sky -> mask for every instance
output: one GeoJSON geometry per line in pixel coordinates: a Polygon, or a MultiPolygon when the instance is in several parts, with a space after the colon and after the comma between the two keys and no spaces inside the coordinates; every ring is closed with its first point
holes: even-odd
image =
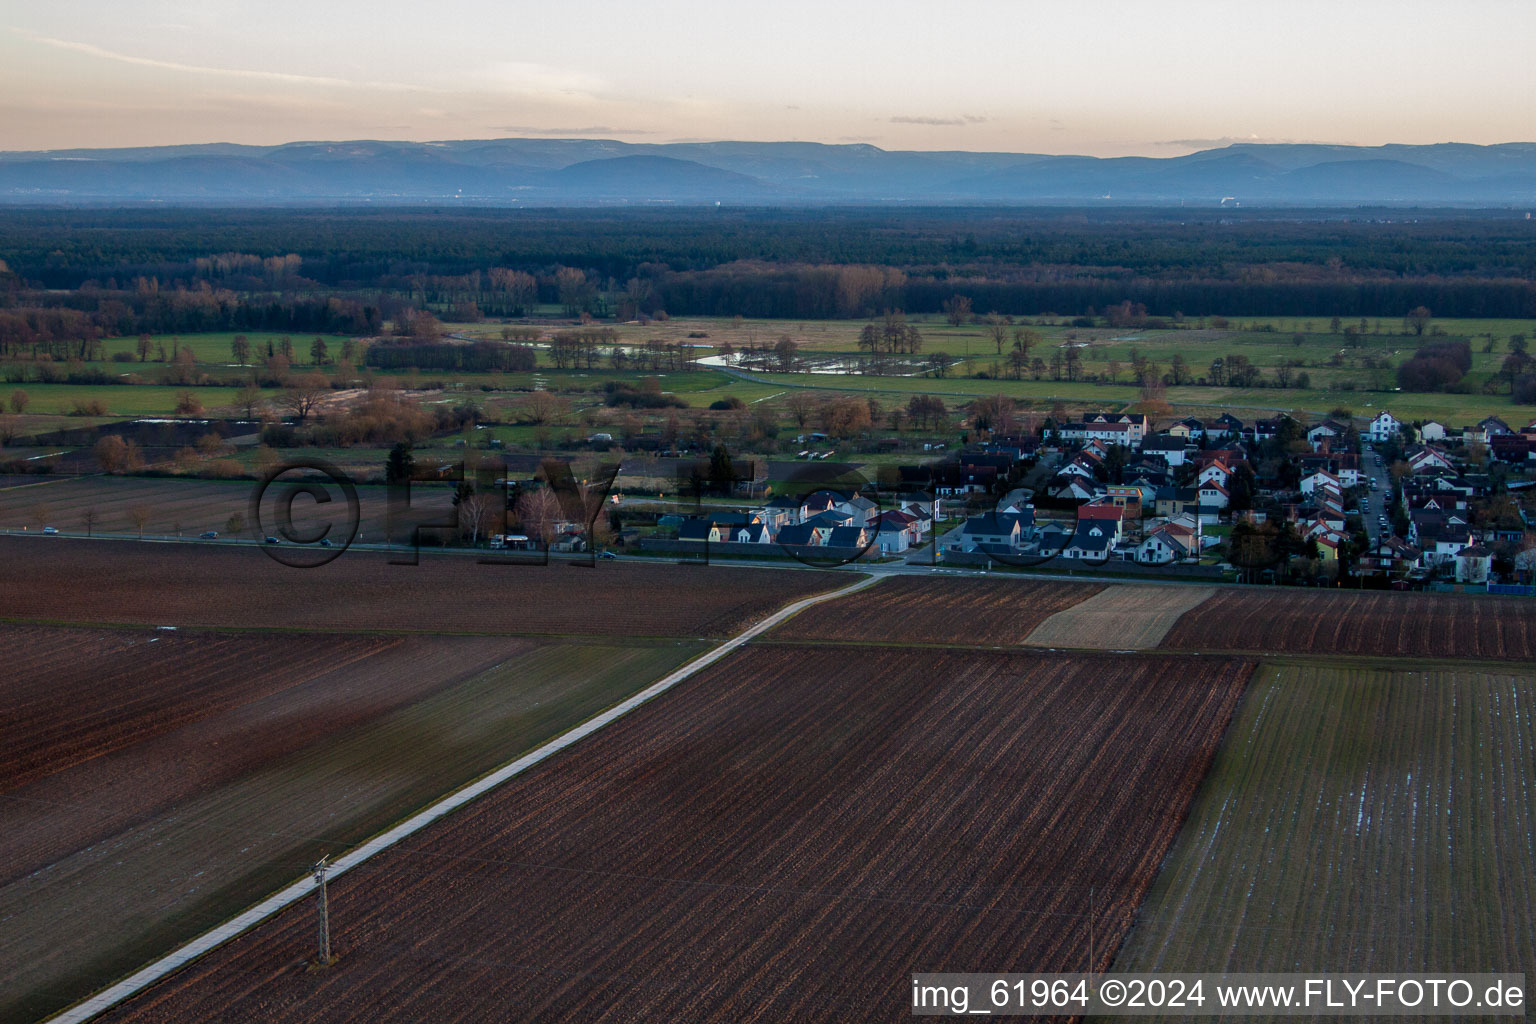
{"type": "Polygon", "coordinates": [[[366,0],[112,0],[0,0],[0,150],[231,142],[268,145],[297,140],[572,137],[657,142],[733,139],[871,143],[881,148],[1169,156],[1239,141],[1355,144],[1536,141],[1536,3],[1531,0],[1286,0],[1279,2],[1184,0],[882,0],[776,0],[771,4],[650,0],[646,4],[571,0],[366,0]]]}

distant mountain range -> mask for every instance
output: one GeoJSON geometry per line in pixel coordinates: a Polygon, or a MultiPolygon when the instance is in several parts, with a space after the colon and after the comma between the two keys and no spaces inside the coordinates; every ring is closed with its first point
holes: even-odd
{"type": "Polygon", "coordinates": [[[268,147],[220,144],[139,148],[0,153],[0,204],[142,202],[261,204],[357,202],[412,204],[458,201],[489,205],[926,203],[967,204],[1333,205],[1384,204],[1496,206],[1536,204],[1536,143],[1363,146],[1240,144],[1169,158],[1104,158],[1011,153],[886,151],[873,146],[778,142],[642,144],[597,140],[500,139],[438,142],[300,142],[268,147]]]}

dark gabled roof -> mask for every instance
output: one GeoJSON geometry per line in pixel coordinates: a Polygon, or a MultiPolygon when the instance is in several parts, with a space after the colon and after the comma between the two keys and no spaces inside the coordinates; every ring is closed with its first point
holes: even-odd
{"type": "Polygon", "coordinates": [[[1090,521],[1079,524],[1067,546],[1089,551],[1108,551],[1113,541],[1113,531],[1105,528],[1097,522],[1090,521]]]}
{"type": "Polygon", "coordinates": [[[816,527],[810,524],[794,524],[782,528],[777,534],[776,541],[781,544],[800,545],[808,545],[812,543],[816,527]]]}
{"type": "Polygon", "coordinates": [[[714,528],[714,521],[707,519],[688,519],[679,525],[679,540],[708,540],[714,528]]]}
{"type": "Polygon", "coordinates": [[[968,518],[961,531],[965,536],[980,535],[1005,536],[1011,534],[1020,526],[1018,517],[1010,515],[1000,515],[992,512],[968,518]]]}
{"type": "Polygon", "coordinates": [[[1183,451],[1189,446],[1186,439],[1168,435],[1159,434],[1146,439],[1142,444],[1142,451],[1183,451]]]}
{"type": "Polygon", "coordinates": [[[771,509],[775,509],[795,511],[803,507],[803,501],[798,497],[792,497],[787,495],[783,495],[774,498],[768,503],[767,507],[771,509]]]}
{"type": "Polygon", "coordinates": [[[846,525],[846,521],[849,517],[846,513],[834,512],[829,510],[807,518],[804,522],[807,524],[824,528],[838,528],[846,525]]]}
{"type": "Polygon", "coordinates": [[[844,547],[863,547],[867,542],[867,536],[862,527],[851,526],[832,528],[826,542],[827,546],[844,547]]]}
{"type": "Polygon", "coordinates": [[[966,536],[987,536],[1004,537],[1018,529],[1018,519],[1014,516],[1000,516],[996,513],[986,513],[981,516],[972,516],[965,520],[965,527],[962,527],[962,533],[966,536]]]}

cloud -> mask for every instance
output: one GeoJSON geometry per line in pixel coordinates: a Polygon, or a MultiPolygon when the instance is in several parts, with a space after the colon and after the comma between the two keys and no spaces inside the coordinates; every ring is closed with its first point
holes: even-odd
{"type": "Polygon", "coordinates": [[[524,125],[490,125],[490,130],[534,136],[593,138],[599,136],[636,135],[655,134],[655,130],[622,128],[607,126],[564,127],[560,128],[542,128],[524,125]]]}
{"type": "Polygon", "coordinates": [[[1152,145],[1164,147],[1176,147],[1196,149],[1204,149],[1219,148],[1235,144],[1282,144],[1305,145],[1349,145],[1349,143],[1340,143],[1301,139],[1274,137],[1261,137],[1256,134],[1241,137],[1227,136],[1216,138],[1198,138],[1155,141],[1152,145]]]}
{"type": "Polygon", "coordinates": [[[889,118],[889,122],[895,124],[934,126],[963,126],[984,123],[989,119],[985,117],[966,114],[950,118],[897,115],[889,118]]]}
{"type": "Polygon", "coordinates": [[[316,86],[363,87],[409,91],[422,91],[420,87],[391,82],[362,82],[328,76],[317,76],[251,69],[225,68],[190,64],[131,55],[105,49],[88,43],[52,38],[13,28],[13,32],[33,42],[102,59],[138,66],[188,73],[316,86]]]}
{"type": "MultiPolygon", "coordinates": [[[[460,91],[482,89],[497,92],[514,92],[539,94],[560,93],[579,95],[590,95],[604,92],[609,87],[605,80],[589,73],[532,62],[502,61],[472,69],[453,71],[450,82],[460,91]]],[[[441,75],[433,80],[444,80],[441,75]]]]}

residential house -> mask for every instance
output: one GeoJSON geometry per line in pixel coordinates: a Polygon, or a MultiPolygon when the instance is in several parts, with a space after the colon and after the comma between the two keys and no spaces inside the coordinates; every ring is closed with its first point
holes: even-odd
{"type": "Polygon", "coordinates": [[[1333,489],[1337,491],[1343,491],[1343,485],[1338,476],[1325,470],[1318,470],[1300,480],[1299,489],[1302,494],[1311,494],[1320,487],[1333,489]]]}
{"type": "Polygon", "coordinates": [[[934,490],[939,497],[949,497],[975,493],[985,493],[991,489],[998,476],[997,468],[988,466],[961,466],[953,464],[944,464],[934,468],[934,490]]]}
{"type": "Polygon", "coordinates": [[[1497,416],[1489,416],[1478,422],[1477,426],[1487,438],[1514,433],[1507,423],[1497,416]]]}
{"type": "Polygon", "coordinates": [[[783,546],[804,547],[824,545],[833,528],[807,522],[787,526],[780,530],[776,539],[777,543],[783,546]]]}
{"type": "Polygon", "coordinates": [[[1180,466],[1186,462],[1188,443],[1187,439],[1165,435],[1159,435],[1148,439],[1142,444],[1141,451],[1143,456],[1161,458],[1170,466],[1180,466]]]}
{"type": "Polygon", "coordinates": [[[1197,484],[1202,484],[1213,481],[1225,487],[1231,475],[1231,471],[1224,462],[1217,460],[1206,464],[1197,474],[1197,484]]]}
{"type": "Polygon", "coordinates": [[[1105,501],[1123,510],[1124,520],[1135,521],[1142,517],[1143,488],[1135,485],[1108,485],[1105,489],[1105,501]]]}
{"type": "Polygon", "coordinates": [[[722,537],[730,542],[741,543],[768,544],[773,542],[775,534],[764,522],[754,522],[749,524],[733,527],[728,534],[722,531],[722,537]]]}
{"type": "Polygon", "coordinates": [[[1418,430],[1418,442],[1427,443],[1438,441],[1444,441],[1447,437],[1447,430],[1444,425],[1436,421],[1431,420],[1423,423],[1418,430]]]}
{"type": "Polygon", "coordinates": [[[917,525],[923,521],[905,512],[897,511],[889,511],[880,515],[876,528],[876,541],[883,555],[899,554],[920,543],[924,531],[917,525]]]}
{"type": "Polygon", "coordinates": [[[1192,531],[1169,524],[1165,524],[1153,530],[1135,550],[1134,560],[1143,564],[1164,565],[1198,556],[1196,534],[1192,531]]]}
{"type": "Polygon", "coordinates": [[[1167,432],[1170,436],[1181,437],[1191,440],[1200,440],[1204,435],[1204,426],[1200,419],[1192,417],[1186,417],[1169,426],[1167,432]]]}
{"type": "Polygon", "coordinates": [[[837,526],[831,529],[824,542],[825,546],[852,549],[863,549],[870,543],[869,533],[864,525],[837,526]]]}
{"type": "Polygon", "coordinates": [[[685,520],[679,525],[678,539],[684,541],[696,541],[712,543],[720,543],[722,539],[720,528],[715,522],[709,519],[694,518],[685,520]]]}
{"type": "Polygon", "coordinates": [[[1108,503],[1082,505],[1077,510],[1077,520],[1079,524],[1086,522],[1101,522],[1110,531],[1113,542],[1123,540],[1124,508],[1108,503]]]}
{"type": "Polygon", "coordinates": [[[1337,441],[1345,436],[1348,428],[1343,424],[1331,419],[1326,419],[1309,428],[1306,435],[1314,451],[1318,451],[1328,442],[1337,441]]]}
{"type": "Polygon", "coordinates": [[[1448,513],[1414,509],[1410,514],[1408,541],[1420,549],[1422,561],[1427,565],[1443,564],[1453,560],[1463,548],[1472,546],[1474,539],[1469,523],[1460,513],[1448,513]]]}
{"type": "Polygon", "coordinates": [[[1105,560],[1111,555],[1117,532],[1110,523],[1100,520],[1080,521],[1070,540],[1060,553],[1064,558],[1101,561],[1105,560]]]}
{"type": "Polygon", "coordinates": [[[1438,470],[1454,472],[1456,468],[1454,461],[1448,453],[1432,445],[1410,446],[1405,455],[1411,471],[1416,474],[1438,470]]]}
{"type": "Polygon", "coordinates": [[[766,506],[758,510],[758,514],[762,521],[776,532],[784,526],[802,522],[805,512],[803,500],[799,497],[779,496],[769,501],[766,506]]]}
{"type": "Polygon", "coordinates": [[[1337,562],[1339,555],[1339,551],[1347,539],[1341,532],[1330,530],[1319,535],[1315,538],[1320,559],[1325,562],[1337,562]]]}
{"type": "Polygon", "coordinates": [[[1244,430],[1244,425],[1242,421],[1228,413],[1224,413],[1205,427],[1206,436],[1213,440],[1221,440],[1240,437],[1244,430]]]}
{"type": "Polygon", "coordinates": [[[1182,513],[1196,514],[1200,503],[1196,488],[1190,487],[1179,488],[1175,487],[1162,487],[1156,493],[1154,513],[1160,517],[1169,517],[1182,513]]]}
{"type": "Polygon", "coordinates": [[[1478,545],[1462,548],[1455,556],[1455,578],[1458,583],[1484,584],[1488,582],[1492,557],[1492,553],[1489,548],[1478,545]]]}
{"type": "Polygon", "coordinates": [[[934,495],[924,492],[909,491],[898,494],[896,501],[902,511],[923,517],[931,521],[941,521],[945,518],[943,514],[941,500],[934,495]]]}
{"type": "Polygon", "coordinates": [[[1211,480],[1198,485],[1196,489],[1198,501],[1203,515],[1210,509],[1226,509],[1230,504],[1230,494],[1227,489],[1215,481],[1211,480]]]}
{"type": "Polygon", "coordinates": [[[969,517],[957,537],[951,544],[951,549],[966,552],[984,550],[986,546],[1016,550],[1022,544],[1022,531],[1017,517],[992,513],[969,517]]]}
{"type": "Polygon", "coordinates": [[[1382,410],[1370,423],[1365,432],[1366,438],[1373,443],[1385,442],[1398,434],[1402,427],[1402,423],[1387,410],[1382,410]]]}
{"type": "Polygon", "coordinates": [[[879,507],[877,503],[855,492],[838,502],[835,508],[848,515],[854,524],[867,526],[873,524],[879,514],[879,507]]]}

